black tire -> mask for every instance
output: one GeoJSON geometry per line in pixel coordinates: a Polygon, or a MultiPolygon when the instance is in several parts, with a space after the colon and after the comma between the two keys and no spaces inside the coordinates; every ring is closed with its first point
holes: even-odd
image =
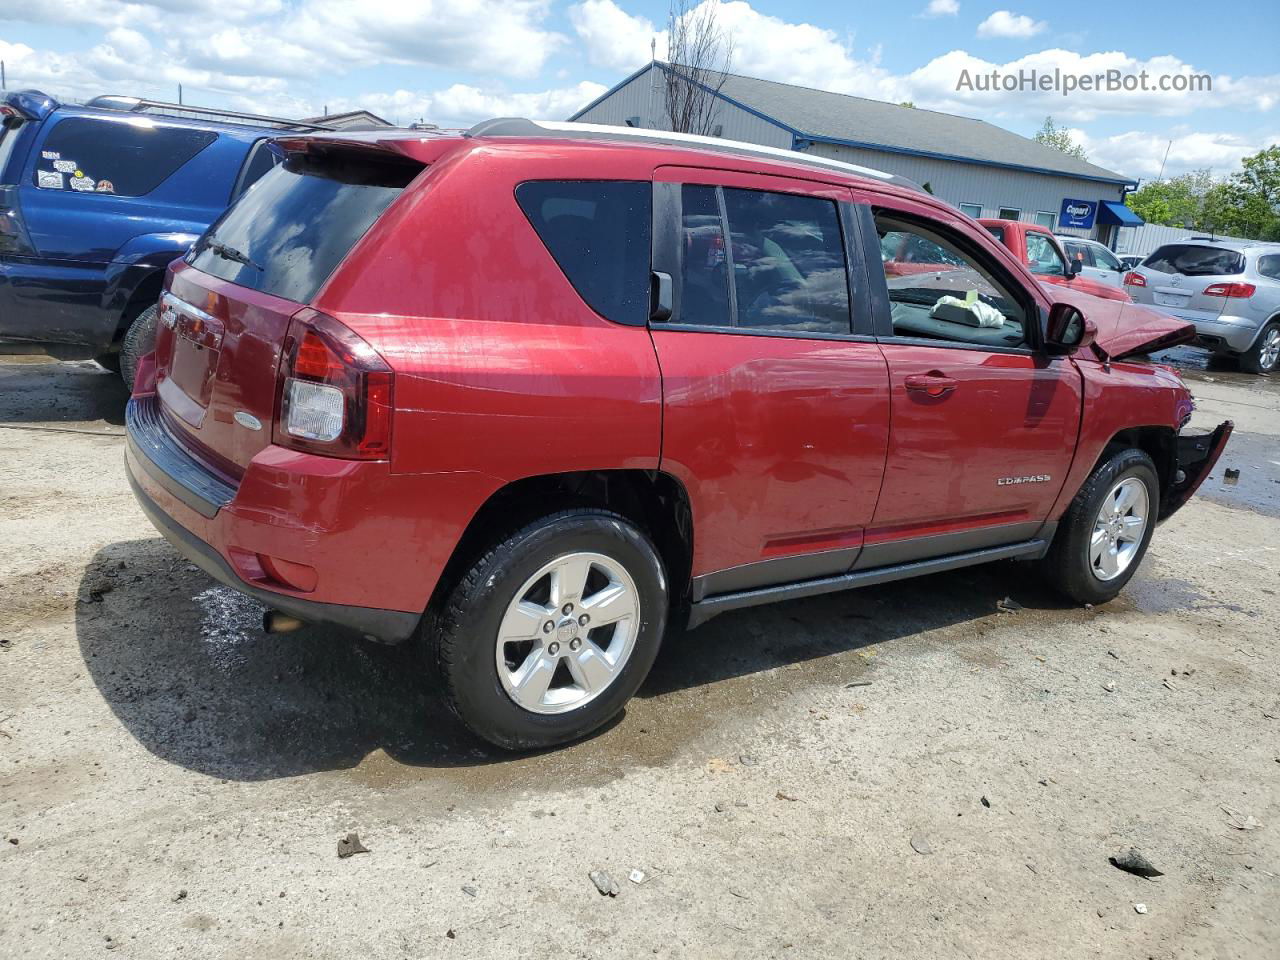
{"type": "Polygon", "coordinates": [[[434,653],[450,708],[475,735],[506,750],[528,750],[560,745],[584,737],[617,715],[646,678],[661,645],[668,612],[667,580],[659,555],[648,537],[620,515],[597,509],[572,509],[540,519],[490,547],[470,565],[436,615],[424,617],[424,642],[434,653]],[[634,647],[612,681],[582,706],[559,714],[537,713],[520,706],[505,689],[496,662],[498,631],[508,607],[524,584],[555,558],[577,552],[597,553],[620,565],[633,580],[638,597],[634,647]]]}
{"type": "Polygon", "coordinates": [[[1098,605],[1114,599],[1133,576],[1144,557],[1154,530],[1159,508],[1159,482],[1153,460],[1144,452],[1134,447],[1115,453],[1100,464],[1085,482],[1062,518],[1049,552],[1042,564],[1042,570],[1051,584],[1068,597],[1080,603],[1098,605]],[[1131,477],[1137,479],[1147,488],[1147,521],[1133,558],[1119,575],[1109,580],[1101,579],[1094,571],[1091,559],[1091,544],[1096,520],[1108,495],[1124,480],[1131,477]]]}
{"type": "Polygon", "coordinates": [[[119,374],[121,371],[121,360],[119,352],[112,352],[99,355],[94,358],[95,362],[110,372],[119,374]]]}
{"type": "Polygon", "coordinates": [[[1242,371],[1255,374],[1267,374],[1275,372],[1280,368],[1280,355],[1274,351],[1274,338],[1280,337],[1280,320],[1273,320],[1264,326],[1250,349],[1239,355],[1239,364],[1242,371]],[[1269,351],[1268,346],[1273,347],[1269,351]]]}
{"type": "Polygon", "coordinates": [[[127,388],[132,392],[139,359],[154,350],[158,305],[153,304],[139,313],[131,323],[126,331],[122,341],[118,369],[127,388]]]}

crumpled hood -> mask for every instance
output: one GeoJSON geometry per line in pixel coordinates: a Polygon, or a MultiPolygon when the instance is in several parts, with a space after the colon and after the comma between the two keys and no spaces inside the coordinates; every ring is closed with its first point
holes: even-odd
{"type": "Polygon", "coordinates": [[[1097,327],[1096,347],[1110,359],[1118,360],[1196,341],[1196,330],[1194,325],[1144,305],[1099,298],[1075,290],[1059,288],[1050,291],[1055,299],[1070,303],[1082,311],[1097,327]]]}

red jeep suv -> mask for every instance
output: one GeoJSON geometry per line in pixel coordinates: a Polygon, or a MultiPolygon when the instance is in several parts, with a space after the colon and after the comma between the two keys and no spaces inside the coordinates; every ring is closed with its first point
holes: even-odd
{"type": "Polygon", "coordinates": [[[1057,586],[1081,603],[1111,600],[1134,573],[1156,525],[1190,498],[1222,451],[1231,424],[1199,437],[1180,434],[1193,404],[1178,376],[1135,355],[1193,338],[1194,329],[1146,308],[1047,288],[981,227],[907,182],[875,171],[786,151],[643,130],[498,119],[455,137],[408,132],[282,137],[273,145],[284,161],[251,188],[168,273],[154,355],[142,361],[128,412],[127,468],[140,505],[177,549],[222,582],[261,600],[280,619],[339,624],[388,643],[418,635],[434,655],[450,705],[475,734],[513,750],[581,738],[617,714],[642,683],[670,623],[696,625],[723,611],[1008,558],[1040,560],[1057,586]],[[896,270],[883,252],[911,248],[912,270],[896,270]]]}

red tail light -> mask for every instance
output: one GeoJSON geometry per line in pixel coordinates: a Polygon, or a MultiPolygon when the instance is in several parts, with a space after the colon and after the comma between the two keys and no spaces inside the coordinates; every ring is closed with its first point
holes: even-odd
{"type": "Polygon", "coordinates": [[[1256,286],[1250,283],[1236,282],[1210,284],[1204,289],[1203,294],[1209,296],[1216,296],[1245,299],[1252,297],[1256,291],[1256,286]]]}
{"type": "Polygon", "coordinates": [[[1123,279],[1123,284],[1140,287],[1145,287],[1147,284],[1144,276],[1136,271],[1129,271],[1123,279]]]}
{"type": "Polygon", "coordinates": [[[277,445],[345,459],[387,459],[390,455],[392,407],[394,373],[370,345],[336,319],[309,308],[299,312],[290,321],[279,370],[277,412],[272,439],[277,445]]]}

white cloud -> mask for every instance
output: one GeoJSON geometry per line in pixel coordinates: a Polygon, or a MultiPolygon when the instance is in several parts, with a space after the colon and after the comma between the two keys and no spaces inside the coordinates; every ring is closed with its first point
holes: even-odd
{"type": "Polygon", "coordinates": [[[656,50],[658,59],[665,59],[667,46],[666,31],[660,30],[647,18],[628,14],[611,0],[586,0],[568,9],[568,15],[576,34],[585,47],[589,61],[595,65],[622,72],[629,72],[652,59],[651,42],[657,39],[656,50]]]}
{"type": "Polygon", "coordinates": [[[1047,25],[1042,21],[1036,21],[1026,15],[1016,14],[1006,10],[998,10],[993,13],[980,24],[977,30],[978,35],[983,37],[1026,38],[1033,36],[1045,30],[1047,25]]]}
{"type": "Polygon", "coordinates": [[[959,7],[957,0],[931,0],[926,8],[917,16],[923,18],[933,18],[958,15],[959,7]]]}
{"type": "Polygon", "coordinates": [[[1152,179],[1159,175],[1167,148],[1168,159],[1164,166],[1164,176],[1168,177],[1208,167],[1217,178],[1239,169],[1241,159],[1280,141],[1280,130],[1261,136],[1242,136],[1237,134],[1178,130],[1168,132],[1132,131],[1105,137],[1092,137],[1082,130],[1072,130],[1073,137],[1086,148],[1091,161],[1111,169],[1120,170],[1131,176],[1152,179]]]}
{"type": "Polygon", "coordinates": [[[388,119],[405,124],[421,120],[447,127],[467,127],[480,120],[498,116],[520,116],[529,118],[562,120],[607,90],[602,84],[585,81],[571,86],[540,91],[511,93],[458,83],[441,90],[426,92],[399,90],[387,93],[372,93],[328,103],[331,112],[359,109],[368,109],[388,119]]]}

